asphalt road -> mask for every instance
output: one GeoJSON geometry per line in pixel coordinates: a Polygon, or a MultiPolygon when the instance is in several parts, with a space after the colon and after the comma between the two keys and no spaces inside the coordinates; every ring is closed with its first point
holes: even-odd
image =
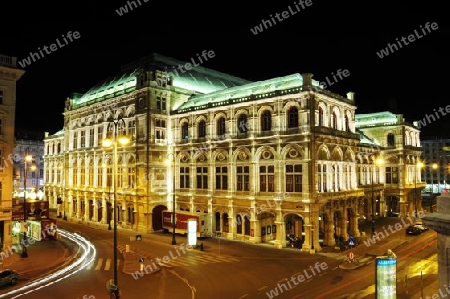
{"type": "MultiPolygon", "coordinates": [[[[216,238],[202,239],[204,252],[198,247],[192,250],[183,250],[188,242],[184,236],[176,236],[177,246],[171,245],[172,235],[161,233],[143,235],[142,241],[129,241],[135,239],[136,233],[126,230],[119,230],[118,243],[123,246],[129,245],[132,250],[145,252],[151,256],[155,262],[158,257],[164,265],[161,270],[141,276],[122,273],[123,260],[119,259],[118,283],[122,293],[122,299],[156,298],[160,299],[173,298],[225,299],[264,298],[310,298],[374,298],[374,264],[350,271],[338,268],[341,261],[334,258],[304,253],[297,249],[276,249],[268,245],[253,245],[216,238]]],[[[25,296],[22,298],[67,298],[80,299],[109,298],[106,286],[108,281],[113,278],[113,232],[61,221],[59,227],[83,235],[95,245],[97,252],[94,262],[90,266],[59,282],[25,296]]],[[[398,259],[397,283],[398,299],[406,294],[404,279],[408,273],[408,290],[410,294],[420,294],[420,270],[423,275],[422,285],[427,285],[437,280],[436,243],[436,233],[432,230],[421,235],[408,237],[408,242],[395,249],[398,259]]],[[[71,259],[77,259],[76,248],[73,248],[71,259]]],[[[406,238],[403,234],[389,236],[406,238]]]]}

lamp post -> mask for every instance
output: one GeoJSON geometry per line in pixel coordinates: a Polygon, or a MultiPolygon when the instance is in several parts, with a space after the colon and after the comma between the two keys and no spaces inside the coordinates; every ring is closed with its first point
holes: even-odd
{"type": "Polygon", "coordinates": [[[116,174],[118,161],[117,148],[118,143],[125,145],[129,143],[130,139],[124,134],[119,135],[119,130],[124,131],[126,127],[125,121],[121,118],[108,122],[107,133],[108,131],[106,138],[102,140],[103,147],[109,147],[113,146],[113,159],[114,163],[113,168],[113,178],[112,182],[113,186],[114,198],[112,202],[113,216],[113,222],[114,247],[113,251],[114,255],[114,261],[113,266],[114,278],[113,285],[110,286],[110,297],[116,299],[120,298],[118,283],[117,262],[117,209],[116,205],[117,193],[117,179],[116,174]]]}
{"type": "MultiPolygon", "coordinates": [[[[433,209],[434,193],[433,189],[434,185],[434,173],[432,170],[431,175],[432,179],[431,181],[431,185],[430,202],[430,213],[433,213],[433,209]]],[[[438,168],[438,164],[437,163],[433,163],[432,165],[432,169],[435,170],[438,168]]],[[[439,182],[438,180],[437,187],[437,191],[439,194],[439,182]]]]}
{"type": "MultiPolygon", "coordinates": [[[[27,246],[27,233],[26,224],[27,216],[26,195],[26,188],[28,169],[28,162],[32,162],[32,156],[28,154],[24,156],[24,195],[23,206],[24,216],[23,214],[24,220],[24,224],[23,243],[23,247],[21,255],[22,258],[26,258],[28,257],[27,246]]],[[[35,165],[31,165],[31,170],[34,171],[35,169],[35,165]]]]}
{"type": "Polygon", "coordinates": [[[376,230],[375,213],[375,209],[374,190],[374,172],[377,171],[377,166],[381,165],[383,162],[384,161],[380,158],[376,158],[374,162],[375,168],[372,172],[371,170],[371,189],[372,207],[372,236],[374,235],[376,230]]]}
{"type": "Polygon", "coordinates": [[[168,155],[169,159],[167,162],[169,166],[172,163],[172,230],[172,245],[176,245],[176,239],[175,235],[176,227],[176,211],[175,196],[176,198],[175,191],[175,154],[173,153],[169,153],[168,155]],[[169,157],[173,157],[173,164],[171,158],[169,157]]]}
{"type": "Polygon", "coordinates": [[[414,218],[416,219],[418,214],[417,207],[417,197],[416,193],[417,183],[417,174],[420,169],[424,166],[422,162],[418,162],[416,165],[415,173],[414,178],[414,194],[413,192],[414,199],[413,197],[414,203],[414,207],[415,213],[414,218]]]}

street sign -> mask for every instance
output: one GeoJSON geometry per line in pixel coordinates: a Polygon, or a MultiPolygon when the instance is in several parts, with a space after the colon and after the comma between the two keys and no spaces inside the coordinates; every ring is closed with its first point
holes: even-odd
{"type": "Polygon", "coordinates": [[[355,242],[356,244],[354,237],[352,236],[349,237],[348,245],[353,246],[355,246],[355,242]]]}
{"type": "Polygon", "coordinates": [[[136,235],[136,241],[141,241],[142,239],[142,235],[136,235]]]}

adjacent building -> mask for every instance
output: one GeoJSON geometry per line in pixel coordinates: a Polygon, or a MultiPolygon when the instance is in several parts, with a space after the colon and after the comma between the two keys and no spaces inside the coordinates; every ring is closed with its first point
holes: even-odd
{"type": "Polygon", "coordinates": [[[450,167],[450,138],[434,137],[428,137],[422,140],[423,156],[424,164],[422,170],[422,177],[427,185],[425,191],[433,191],[433,193],[439,193],[448,188],[448,184],[450,181],[449,165],[450,167]]]}
{"type": "Polygon", "coordinates": [[[14,133],[15,129],[16,87],[17,82],[26,71],[17,68],[17,58],[4,55],[0,55],[0,249],[12,245],[12,221],[13,189],[13,166],[14,156],[13,151],[15,144],[15,137],[14,133]]]}
{"type": "Polygon", "coordinates": [[[393,214],[408,215],[421,208],[420,191],[423,187],[417,165],[421,154],[420,133],[417,127],[405,120],[402,115],[385,112],[356,115],[355,95],[350,91],[345,97],[323,89],[311,74],[295,74],[254,82],[198,66],[184,72],[170,72],[185,62],[157,54],[153,54],[123,67],[118,75],[102,82],[83,94],[74,94],[67,99],[64,114],[64,126],[62,130],[45,138],[44,160],[45,196],[67,218],[104,225],[111,223],[113,196],[117,192],[118,223],[121,227],[143,232],[162,230],[162,210],[201,212],[209,215],[211,235],[218,233],[231,239],[254,243],[269,242],[280,248],[286,246],[287,234],[304,239],[303,250],[320,250],[322,245],[333,246],[338,238],[348,239],[349,235],[360,236],[358,223],[393,214]],[[102,147],[102,140],[110,136],[112,127],[132,138],[131,144],[117,147],[117,157],[110,148],[102,147]],[[116,173],[117,183],[115,186],[112,173],[116,173]],[[116,157],[118,166],[113,168],[116,157]]]}

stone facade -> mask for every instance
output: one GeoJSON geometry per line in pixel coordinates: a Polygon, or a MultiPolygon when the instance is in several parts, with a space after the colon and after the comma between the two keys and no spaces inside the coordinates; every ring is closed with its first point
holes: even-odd
{"type": "Polygon", "coordinates": [[[61,144],[59,152],[48,150],[45,155],[45,193],[50,202],[57,206],[57,197],[62,198],[63,209],[70,218],[106,224],[111,222],[112,151],[101,146],[101,140],[107,136],[109,122],[122,118],[126,124],[122,132],[132,137],[132,144],[118,148],[117,187],[118,225],[144,233],[161,229],[161,210],[171,210],[174,196],[177,210],[206,212],[211,218],[211,232],[217,232],[228,238],[252,243],[269,242],[280,248],[286,246],[286,235],[292,235],[303,239],[303,251],[320,250],[322,245],[335,246],[335,235],[346,240],[350,235],[359,236],[359,222],[387,215],[387,210],[404,214],[421,204],[413,205],[415,194],[420,194],[420,173],[415,166],[421,153],[418,129],[404,120],[402,116],[386,112],[357,116],[353,92],[344,97],[322,89],[311,74],[297,74],[256,82],[252,82],[200,67],[195,68],[188,74],[168,75],[165,70],[184,63],[158,55],[128,65],[135,67],[83,94],[67,99],[64,130],[46,138],[46,149],[61,144]],[[386,160],[382,165],[375,165],[377,156],[386,160]],[[405,132],[415,137],[406,141],[405,132]]]}
{"type": "Polygon", "coordinates": [[[0,250],[3,247],[11,246],[12,242],[12,222],[13,168],[14,158],[13,151],[15,143],[14,133],[15,123],[16,95],[16,83],[21,78],[25,71],[17,68],[17,58],[3,55],[0,55],[0,250]]]}

